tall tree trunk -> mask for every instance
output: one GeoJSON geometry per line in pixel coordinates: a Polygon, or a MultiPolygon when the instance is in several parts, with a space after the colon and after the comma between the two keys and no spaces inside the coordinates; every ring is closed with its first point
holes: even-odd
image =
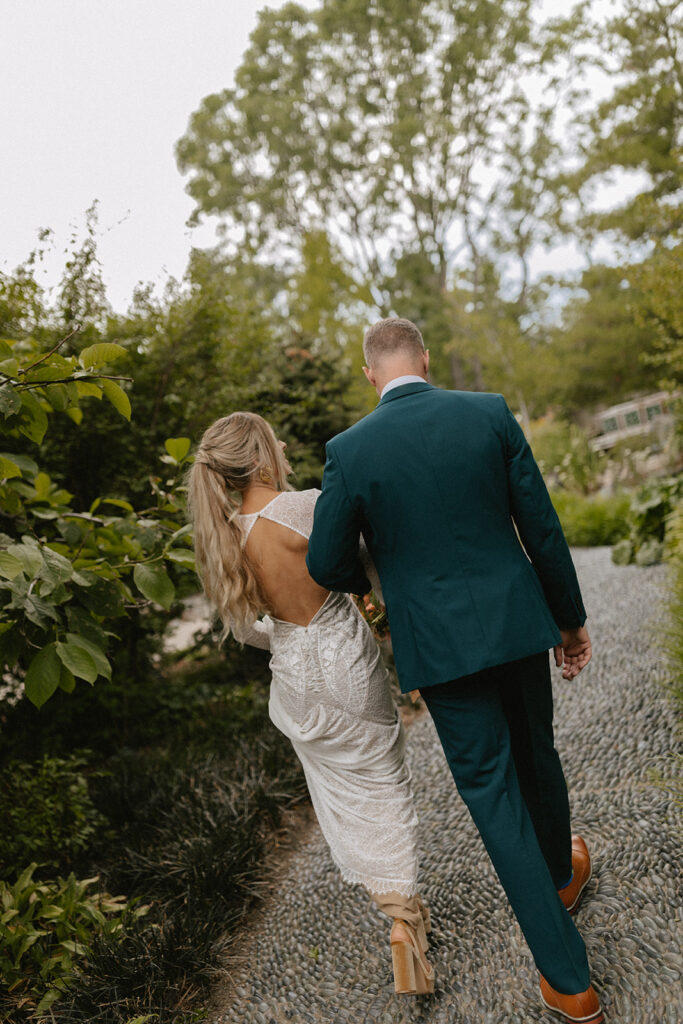
{"type": "Polygon", "coordinates": [[[456,352],[452,351],[449,355],[449,360],[451,373],[453,384],[456,390],[466,390],[466,383],[463,363],[461,358],[456,352]]]}

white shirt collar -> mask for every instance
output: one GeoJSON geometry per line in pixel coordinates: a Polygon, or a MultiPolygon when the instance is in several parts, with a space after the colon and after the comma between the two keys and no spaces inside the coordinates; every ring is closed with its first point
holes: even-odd
{"type": "Polygon", "coordinates": [[[391,390],[397,387],[410,383],[426,383],[425,378],[417,375],[402,375],[388,382],[383,389],[380,396],[380,400],[391,390]]]}

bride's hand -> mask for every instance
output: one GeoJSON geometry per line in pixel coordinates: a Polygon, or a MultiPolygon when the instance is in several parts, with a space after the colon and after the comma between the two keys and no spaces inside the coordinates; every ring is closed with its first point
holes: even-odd
{"type": "Polygon", "coordinates": [[[416,704],[420,698],[420,693],[419,688],[415,690],[409,691],[409,696],[413,704],[416,704]]]}

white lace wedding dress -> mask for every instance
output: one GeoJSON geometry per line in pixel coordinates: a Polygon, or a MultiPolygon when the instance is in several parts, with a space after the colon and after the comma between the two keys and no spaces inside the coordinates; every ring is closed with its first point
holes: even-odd
{"type": "MultiPolygon", "coordinates": [[[[237,640],[270,650],[272,678],[269,706],[270,719],[291,741],[302,764],[319,825],[344,879],[376,893],[398,892],[409,897],[417,892],[416,818],[409,775],[404,759],[404,729],[389,690],[389,676],[369,627],[348,595],[331,592],[306,627],[266,616],[247,630],[232,630],[237,640]]],[[[245,541],[259,516],[285,526],[308,539],[312,528],[314,509],[319,490],[282,492],[256,514],[238,515],[245,541]]],[[[374,587],[380,586],[366,550],[362,555],[374,587]]]]}

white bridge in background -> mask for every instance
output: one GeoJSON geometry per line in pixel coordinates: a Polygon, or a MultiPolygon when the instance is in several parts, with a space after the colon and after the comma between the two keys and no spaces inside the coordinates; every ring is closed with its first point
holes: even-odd
{"type": "Polygon", "coordinates": [[[589,443],[593,451],[606,451],[612,447],[620,440],[651,435],[654,443],[662,443],[673,422],[672,404],[678,396],[667,392],[658,392],[616,404],[603,410],[594,417],[595,435],[591,438],[589,443]]]}

